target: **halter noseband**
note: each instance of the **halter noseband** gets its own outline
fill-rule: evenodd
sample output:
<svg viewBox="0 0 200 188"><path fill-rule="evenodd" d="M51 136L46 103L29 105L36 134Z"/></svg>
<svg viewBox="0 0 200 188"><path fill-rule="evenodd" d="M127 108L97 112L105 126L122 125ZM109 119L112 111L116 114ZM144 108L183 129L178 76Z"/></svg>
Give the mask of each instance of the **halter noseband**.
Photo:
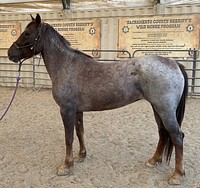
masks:
<svg viewBox="0 0 200 188"><path fill-rule="evenodd" d="M18 56L20 60L18 61L20 62L19 66L19 70L20 72L22 62L26 60L26 58L22 60L21 60L20 56L19 49L21 49L25 48L30 47L31 50L34 50L34 54L32 55L35 55L36 47L35 49L38 40L41 38L41 34L43 25L41 22L41 25L39 29L39 31L35 39L34 38L34 42L26 45L19 46L15 43L17 42L13 42L13 44L16 48L18 52Z"/></svg>

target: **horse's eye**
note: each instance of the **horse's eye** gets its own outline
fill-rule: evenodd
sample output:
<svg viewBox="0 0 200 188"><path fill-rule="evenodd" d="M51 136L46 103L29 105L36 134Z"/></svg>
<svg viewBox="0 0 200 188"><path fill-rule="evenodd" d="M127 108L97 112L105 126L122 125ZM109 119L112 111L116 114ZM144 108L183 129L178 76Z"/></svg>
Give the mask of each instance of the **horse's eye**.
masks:
<svg viewBox="0 0 200 188"><path fill-rule="evenodd" d="M25 32L24 34L26 37L30 36L30 33L29 32Z"/></svg>

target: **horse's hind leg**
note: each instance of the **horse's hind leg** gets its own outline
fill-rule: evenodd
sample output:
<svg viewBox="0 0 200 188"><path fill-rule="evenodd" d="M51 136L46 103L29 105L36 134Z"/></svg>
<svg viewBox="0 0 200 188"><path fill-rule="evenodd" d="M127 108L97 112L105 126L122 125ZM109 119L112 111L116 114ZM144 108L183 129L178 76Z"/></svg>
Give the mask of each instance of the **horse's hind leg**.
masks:
<svg viewBox="0 0 200 188"><path fill-rule="evenodd" d="M76 133L79 140L80 148L78 156L78 162L80 162L84 161L84 160L86 156L86 151L84 139L84 134L83 119L83 112L77 112L76 115L76 120L75 125L76 129Z"/></svg>
<svg viewBox="0 0 200 188"><path fill-rule="evenodd" d="M166 142L165 146L166 151L163 153L167 156L166 157L167 162L169 162L171 157L173 146L175 147L175 170L173 174L169 180L169 184L178 185L176 184L181 184L182 178L185 174L183 163L183 141L184 135L181 129L177 120L176 113L172 110L174 109L168 109L168 110L160 114L162 114L160 116L162 120L163 124L165 128L168 133L166 136L167 136L169 140Z"/></svg>
<svg viewBox="0 0 200 188"><path fill-rule="evenodd" d="M159 140L156 151L155 152L152 158L151 158L146 162L146 166L150 167L154 167L156 164L157 163L161 163L162 161L163 152L167 141L166 134L168 134L165 128L164 127L161 119L157 112L153 109L156 122L157 122L159 135Z"/></svg>
<svg viewBox="0 0 200 188"><path fill-rule="evenodd" d="M180 129L179 129L175 131L169 131L170 136L174 146L175 146L175 170L173 174L169 180L169 184L171 184L176 185L181 184L182 178L185 174L185 172L183 164L183 141L184 135Z"/></svg>

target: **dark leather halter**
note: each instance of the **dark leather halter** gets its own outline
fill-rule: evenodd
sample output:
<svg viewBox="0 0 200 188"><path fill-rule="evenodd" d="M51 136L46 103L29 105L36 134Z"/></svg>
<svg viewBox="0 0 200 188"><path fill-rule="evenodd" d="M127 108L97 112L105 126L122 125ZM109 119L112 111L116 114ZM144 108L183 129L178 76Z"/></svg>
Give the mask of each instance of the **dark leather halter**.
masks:
<svg viewBox="0 0 200 188"><path fill-rule="evenodd" d="M22 62L29 58L26 58L22 60L21 61L19 50L25 48L30 47L31 50L34 50L34 54L35 56L37 41L39 41L41 38L41 34L43 26L43 23L41 23L41 25L39 29L39 31L35 39L34 38L34 42L26 45L19 46L15 43L17 42L13 42L13 44L16 48L18 52L19 62L19 71L20 73Z"/></svg>

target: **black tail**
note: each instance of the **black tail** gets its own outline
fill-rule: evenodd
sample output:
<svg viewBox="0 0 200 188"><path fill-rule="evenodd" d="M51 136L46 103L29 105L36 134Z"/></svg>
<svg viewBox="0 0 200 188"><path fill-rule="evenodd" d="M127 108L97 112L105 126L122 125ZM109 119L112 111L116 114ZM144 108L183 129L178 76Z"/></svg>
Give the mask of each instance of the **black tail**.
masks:
<svg viewBox="0 0 200 188"><path fill-rule="evenodd" d="M180 69L184 77L185 82L184 84L184 88L181 99L180 100L179 104L176 111L177 120L179 124L180 128L184 117L185 110L185 106L186 100L188 93L188 78L187 73L186 73L183 65L178 63ZM166 145L165 146L165 150L166 162L169 164L171 157L173 149L173 144L171 139L168 133L166 132L165 132L167 139ZM184 133L183 136L184 138Z"/></svg>
<svg viewBox="0 0 200 188"><path fill-rule="evenodd" d="M178 106L176 114L177 116L177 120L180 126L181 126L182 121L183 121L185 110L185 106L186 100L188 93L188 78L187 73L186 73L183 65L178 63L180 69L184 77L185 83L184 88L181 99Z"/></svg>

